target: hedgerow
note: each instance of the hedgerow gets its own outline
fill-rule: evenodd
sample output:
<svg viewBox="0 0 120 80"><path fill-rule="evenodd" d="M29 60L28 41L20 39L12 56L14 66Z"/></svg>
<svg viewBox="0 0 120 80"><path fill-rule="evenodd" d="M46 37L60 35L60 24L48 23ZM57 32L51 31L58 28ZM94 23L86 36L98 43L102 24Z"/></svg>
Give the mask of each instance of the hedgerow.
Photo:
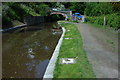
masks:
<svg viewBox="0 0 120 80"><path fill-rule="evenodd" d="M104 16L106 17L106 25L110 27L112 27L116 29L119 29L120 27L120 15L119 17L120 14L119 13L116 13L112 14L104 15L100 16L93 16L91 17L87 16L86 19L87 22L93 23L101 25L105 24L104 23Z"/></svg>

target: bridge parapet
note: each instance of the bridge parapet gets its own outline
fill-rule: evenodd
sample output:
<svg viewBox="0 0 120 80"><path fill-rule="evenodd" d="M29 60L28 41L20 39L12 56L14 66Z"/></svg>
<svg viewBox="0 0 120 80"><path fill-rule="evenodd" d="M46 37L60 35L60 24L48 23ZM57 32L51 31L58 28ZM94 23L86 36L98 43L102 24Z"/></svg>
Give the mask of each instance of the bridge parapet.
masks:
<svg viewBox="0 0 120 80"><path fill-rule="evenodd" d="M66 9L56 8L50 8L50 11L70 11L70 9Z"/></svg>

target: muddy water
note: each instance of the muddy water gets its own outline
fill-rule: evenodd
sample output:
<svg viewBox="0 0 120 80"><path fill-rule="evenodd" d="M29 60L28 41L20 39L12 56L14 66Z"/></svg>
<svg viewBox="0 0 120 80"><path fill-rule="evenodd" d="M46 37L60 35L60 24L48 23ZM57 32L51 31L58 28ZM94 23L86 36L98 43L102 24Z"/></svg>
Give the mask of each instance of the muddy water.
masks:
<svg viewBox="0 0 120 80"><path fill-rule="evenodd" d="M40 25L26 27L19 29L13 32L5 33L3 33L2 38L2 44L3 42L2 51L2 71L2 77L5 78L42 78L46 69L46 68L54 50L57 43L59 39L62 32L60 33L53 33L51 30L51 28L54 23L48 23Z"/></svg>

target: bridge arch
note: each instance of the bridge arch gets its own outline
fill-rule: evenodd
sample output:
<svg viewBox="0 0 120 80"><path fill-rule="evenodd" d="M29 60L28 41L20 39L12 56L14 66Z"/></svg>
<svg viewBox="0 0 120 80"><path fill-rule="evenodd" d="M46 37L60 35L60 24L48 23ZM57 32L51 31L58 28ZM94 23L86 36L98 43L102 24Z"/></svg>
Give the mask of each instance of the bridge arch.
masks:
<svg viewBox="0 0 120 80"><path fill-rule="evenodd" d="M68 15L64 13L60 12L51 12L50 15L56 14L60 14L64 16L66 21L68 19Z"/></svg>

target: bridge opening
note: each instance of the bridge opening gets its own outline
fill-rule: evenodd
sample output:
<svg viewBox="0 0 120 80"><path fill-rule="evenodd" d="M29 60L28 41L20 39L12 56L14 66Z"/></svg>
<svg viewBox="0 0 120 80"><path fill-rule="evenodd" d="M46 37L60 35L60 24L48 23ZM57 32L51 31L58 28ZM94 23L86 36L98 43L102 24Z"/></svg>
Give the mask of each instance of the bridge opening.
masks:
<svg viewBox="0 0 120 80"><path fill-rule="evenodd" d="M64 16L60 14L54 14L50 15L53 21L64 20L65 20L65 16Z"/></svg>

